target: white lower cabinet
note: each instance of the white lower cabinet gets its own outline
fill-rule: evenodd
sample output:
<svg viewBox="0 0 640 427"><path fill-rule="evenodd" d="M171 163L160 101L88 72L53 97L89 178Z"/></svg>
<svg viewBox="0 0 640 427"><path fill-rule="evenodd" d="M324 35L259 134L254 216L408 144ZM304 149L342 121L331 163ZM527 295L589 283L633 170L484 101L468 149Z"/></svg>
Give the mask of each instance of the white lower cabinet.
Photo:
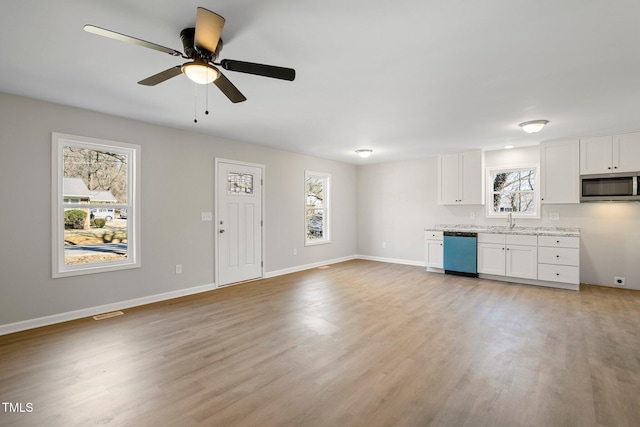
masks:
<svg viewBox="0 0 640 427"><path fill-rule="evenodd" d="M507 245L506 252L506 276L513 277L531 279L538 279L537 246L511 245Z"/></svg>
<svg viewBox="0 0 640 427"><path fill-rule="evenodd" d="M505 274L506 261L505 257L506 251L505 252L506 239L504 234L492 234L478 233L477 254L477 261L478 273L504 276Z"/></svg>
<svg viewBox="0 0 640 427"><path fill-rule="evenodd" d="M567 237L539 236L538 241L538 279L546 281L579 285L579 237Z"/></svg>
<svg viewBox="0 0 640 427"><path fill-rule="evenodd" d="M524 234L490 233L477 233L477 271L486 278L567 289L578 290L580 281L579 253L580 237L566 236L549 236ZM443 272L443 232L437 231L425 231L426 262L427 270Z"/></svg>
<svg viewBox="0 0 640 427"><path fill-rule="evenodd" d="M436 269L443 269L443 232L435 231L425 231L425 255L426 257L425 262L427 270Z"/></svg>
<svg viewBox="0 0 640 427"><path fill-rule="evenodd" d="M530 279L537 279L537 237L532 235L490 234L478 233L478 273Z"/></svg>

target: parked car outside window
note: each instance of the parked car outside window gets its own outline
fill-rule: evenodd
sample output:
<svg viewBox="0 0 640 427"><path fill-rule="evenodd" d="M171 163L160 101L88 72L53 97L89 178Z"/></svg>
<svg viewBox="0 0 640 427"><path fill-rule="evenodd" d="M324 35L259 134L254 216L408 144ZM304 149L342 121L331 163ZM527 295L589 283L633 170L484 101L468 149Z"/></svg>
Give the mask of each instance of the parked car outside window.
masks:
<svg viewBox="0 0 640 427"><path fill-rule="evenodd" d="M114 220L115 216L115 211L114 209L102 208L97 208L95 209L91 209L90 214L90 219L102 218L108 221Z"/></svg>

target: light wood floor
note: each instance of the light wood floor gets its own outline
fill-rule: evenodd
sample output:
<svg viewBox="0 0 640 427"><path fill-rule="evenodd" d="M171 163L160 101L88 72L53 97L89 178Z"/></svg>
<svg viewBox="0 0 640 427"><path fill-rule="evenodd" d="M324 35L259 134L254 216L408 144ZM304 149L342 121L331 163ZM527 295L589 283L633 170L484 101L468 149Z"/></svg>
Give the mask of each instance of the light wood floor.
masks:
<svg viewBox="0 0 640 427"><path fill-rule="evenodd" d="M7 414L0 405L0 425L9 426L319 426L637 426L640 420L640 292L583 285L580 293L427 273L422 268L358 260L246 284L125 311L124 316L98 321L87 319L0 337L0 401L32 403L33 413Z"/></svg>

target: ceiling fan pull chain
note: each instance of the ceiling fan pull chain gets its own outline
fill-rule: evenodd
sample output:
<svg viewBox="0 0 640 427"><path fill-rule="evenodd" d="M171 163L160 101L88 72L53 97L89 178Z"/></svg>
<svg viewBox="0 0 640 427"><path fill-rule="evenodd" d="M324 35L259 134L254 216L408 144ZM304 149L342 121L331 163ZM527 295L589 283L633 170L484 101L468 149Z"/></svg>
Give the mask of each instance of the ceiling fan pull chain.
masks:
<svg viewBox="0 0 640 427"><path fill-rule="evenodd" d="M194 83L194 123L197 123L197 85L198 84Z"/></svg>
<svg viewBox="0 0 640 427"><path fill-rule="evenodd" d="M205 115L207 115L209 114L208 107L208 100L209 86L211 85L207 84L206 87L206 104Z"/></svg>

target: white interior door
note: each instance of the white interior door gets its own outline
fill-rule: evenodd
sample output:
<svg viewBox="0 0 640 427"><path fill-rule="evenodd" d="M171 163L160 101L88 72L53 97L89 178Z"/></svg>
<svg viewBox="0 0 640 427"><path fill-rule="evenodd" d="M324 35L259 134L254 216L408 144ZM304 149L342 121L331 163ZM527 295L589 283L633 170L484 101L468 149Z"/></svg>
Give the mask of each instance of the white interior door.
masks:
<svg viewBox="0 0 640 427"><path fill-rule="evenodd" d="M217 285L221 286L262 277L262 167L258 165L252 165L227 161L217 161L217 200L216 231L217 235L216 266Z"/></svg>

